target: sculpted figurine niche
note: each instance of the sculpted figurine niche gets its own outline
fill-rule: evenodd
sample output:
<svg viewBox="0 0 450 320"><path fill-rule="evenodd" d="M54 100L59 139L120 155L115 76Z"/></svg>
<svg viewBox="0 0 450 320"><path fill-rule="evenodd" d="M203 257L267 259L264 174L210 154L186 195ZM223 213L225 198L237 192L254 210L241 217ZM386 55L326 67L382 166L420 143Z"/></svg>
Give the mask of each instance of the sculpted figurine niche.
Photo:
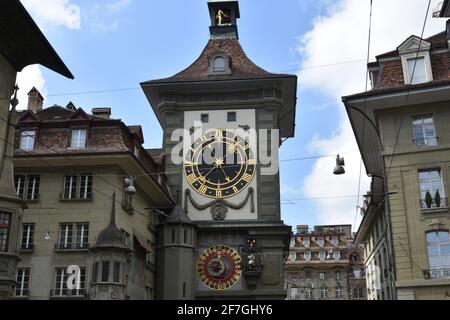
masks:
<svg viewBox="0 0 450 320"><path fill-rule="evenodd" d="M231 20L230 15L226 10L219 9L216 14L216 24L220 26L222 25L226 25L231 24Z"/></svg>

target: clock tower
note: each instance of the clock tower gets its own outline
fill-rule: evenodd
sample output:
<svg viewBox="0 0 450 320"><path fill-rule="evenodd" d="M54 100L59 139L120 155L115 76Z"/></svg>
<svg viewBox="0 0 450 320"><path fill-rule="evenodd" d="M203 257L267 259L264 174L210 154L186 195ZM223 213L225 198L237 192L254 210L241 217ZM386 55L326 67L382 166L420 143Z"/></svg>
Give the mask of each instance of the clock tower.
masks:
<svg viewBox="0 0 450 320"><path fill-rule="evenodd" d="M140 83L164 131L163 146L165 157L165 169L172 195L181 199L176 210L179 221L189 221L178 225L189 226L189 234L184 245L181 238L172 239L162 231L158 246L157 278L163 289L156 295L160 299L285 299L283 264L288 251L291 228L283 223L280 212L279 149L281 140L294 137L297 77L292 75L270 73L255 65L245 54L239 42L237 23L240 13L238 1L209 0L208 5L211 21L209 41L197 60L186 69L172 77ZM177 237L184 233L176 231Z"/></svg>

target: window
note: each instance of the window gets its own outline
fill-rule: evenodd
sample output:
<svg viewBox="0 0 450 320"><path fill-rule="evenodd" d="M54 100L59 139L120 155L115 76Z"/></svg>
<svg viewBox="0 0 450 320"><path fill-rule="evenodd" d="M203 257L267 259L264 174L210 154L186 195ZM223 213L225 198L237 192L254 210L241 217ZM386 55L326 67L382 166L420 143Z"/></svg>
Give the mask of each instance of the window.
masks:
<svg viewBox="0 0 450 320"><path fill-rule="evenodd" d="M337 273L336 271L336 281L342 281L342 273L338 271Z"/></svg>
<svg viewBox="0 0 450 320"><path fill-rule="evenodd" d="M306 261L310 261L311 259L311 253L310 251L306 251L304 254L304 258Z"/></svg>
<svg viewBox="0 0 450 320"><path fill-rule="evenodd" d="M338 298L343 298L343 288L341 286L337 286L335 289L335 297Z"/></svg>
<svg viewBox="0 0 450 320"><path fill-rule="evenodd" d="M30 250L34 249L34 236L35 224L23 224L22 226L22 230L21 249L24 250Z"/></svg>
<svg viewBox="0 0 450 320"><path fill-rule="evenodd" d="M325 273L321 273L319 274L320 280L324 281L327 280L327 274Z"/></svg>
<svg viewBox="0 0 450 320"><path fill-rule="evenodd" d="M17 195L19 198L23 198L25 185L26 176L24 175L15 175L14 178L14 182Z"/></svg>
<svg viewBox="0 0 450 320"><path fill-rule="evenodd" d="M437 140L434 122L433 115L424 115L422 116L417 116L413 117L413 129L414 143L418 146L437 146Z"/></svg>
<svg viewBox="0 0 450 320"><path fill-rule="evenodd" d="M337 236L333 236L332 238L332 242L331 240L333 246L337 246L339 242L339 238Z"/></svg>
<svg viewBox="0 0 450 320"><path fill-rule="evenodd" d="M303 245L308 248L310 245L310 238L304 238L303 241Z"/></svg>
<svg viewBox="0 0 450 320"><path fill-rule="evenodd" d="M313 298L312 288L307 287L306 289L305 287L305 299L308 300L312 300Z"/></svg>
<svg viewBox="0 0 450 320"><path fill-rule="evenodd" d="M355 266L353 269L353 274L355 279L360 279L361 277L361 273L362 271L360 267L359 266Z"/></svg>
<svg viewBox="0 0 450 320"><path fill-rule="evenodd" d="M292 248L296 246L296 241L295 237L292 237L290 241L290 247Z"/></svg>
<svg viewBox="0 0 450 320"><path fill-rule="evenodd" d="M103 260L102 265L101 282L104 283L108 282L109 280L109 270L110 262L108 261L104 261Z"/></svg>
<svg viewBox="0 0 450 320"><path fill-rule="evenodd" d="M290 252L289 255L289 261L296 261L297 257L297 256L296 252Z"/></svg>
<svg viewBox="0 0 450 320"><path fill-rule="evenodd" d="M92 276L92 283L97 283L98 279L99 263L100 262L96 262L93 267Z"/></svg>
<svg viewBox="0 0 450 320"><path fill-rule="evenodd" d="M292 300L299 299L300 297L299 290L300 289L299 288L295 288L295 287L290 289L290 296Z"/></svg>
<svg viewBox="0 0 450 320"><path fill-rule="evenodd" d="M208 123L209 123L209 115L207 114L202 114L201 117L201 122L205 124Z"/></svg>
<svg viewBox="0 0 450 320"><path fill-rule="evenodd" d="M230 122L236 122L237 120L237 116L236 112L228 112L227 115L227 121Z"/></svg>
<svg viewBox="0 0 450 320"><path fill-rule="evenodd" d="M71 148L78 149L85 149L86 147L86 129L73 129L72 132L71 144Z"/></svg>
<svg viewBox="0 0 450 320"><path fill-rule="evenodd" d="M73 224L61 224L60 227L58 249L71 249L72 245Z"/></svg>
<svg viewBox="0 0 450 320"><path fill-rule="evenodd" d="M321 247L325 246L324 245L324 238L323 237L319 237L317 241L318 245Z"/></svg>
<svg viewBox="0 0 450 320"><path fill-rule="evenodd" d="M334 250L333 255L334 260L339 261L341 258L341 252L339 251L335 251Z"/></svg>
<svg viewBox="0 0 450 320"><path fill-rule="evenodd" d="M7 213L0 212L0 252L7 252L9 243L8 241L9 239L9 232L11 220L11 214Z"/></svg>
<svg viewBox="0 0 450 320"><path fill-rule="evenodd" d="M213 59L213 72L225 72L226 70L226 59L222 56L218 56Z"/></svg>
<svg viewBox="0 0 450 320"><path fill-rule="evenodd" d="M116 283L121 283L120 278L121 263L119 262L114 262L113 265L113 282Z"/></svg>
<svg viewBox="0 0 450 320"><path fill-rule="evenodd" d="M69 290L67 286L67 281L70 275L66 272L67 268L55 268L55 284L53 292L53 297L72 296L81 296L84 294L85 284L85 274L86 268L80 268L80 289Z"/></svg>
<svg viewBox="0 0 450 320"><path fill-rule="evenodd" d="M420 171L419 174L419 178L421 198L421 207L425 209L425 208L438 207L446 207L447 205L445 198L445 194L444 190L442 177L441 172L438 168L434 170ZM430 195L427 198L427 193Z"/></svg>
<svg viewBox="0 0 450 320"><path fill-rule="evenodd" d="M321 299L327 299L328 297L328 288L326 287L322 287L320 291L321 293Z"/></svg>
<svg viewBox="0 0 450 320"><path fill-rule="evenodd" d="M40 176L29 176L28 179L27 189L26 200L38 200L39 198L39 192L40 180Z"/></svg>
<svg viewBox="0 0 450 320"><path fill-rule="evenodd" d="M65 176L64 183L64 189L63 200L88 200L92 199L93 177L92 175L69 175Z"/></svg>
<svg viewBox="0 0 450 320"><path fill-rule="evenodd" d="M428 82L427 72L425 62L425 57L421 57L415 58L416 57L407 59L407 65L409 76L408 80L407 78L407 83L416 84L421 83Z"/></svg>
<svg viewBox="0 0 450 320"><path fill-rule="evenodd" d="M26 130L21 132L20 149L24 151L30 151L34 150L35 141L36 131L34 130Z"/></svg>
<svg viewBox="0 0 450 320"><path fill-rule="evenodd" d="M320 252L319 253L319 258L322 262L323 261L326 259L326 252L322 251Z"/></svg>
<svg viewBox="0 0 450 320"><path fill-rule="evenodd" d="M430 270L431 278L450 278L450 239L449 232L445 231L441 231L435 232L433 231L426 234L428 252L429 266Z"/></svg>
<svg viewBox="0 0 450 320"><path fill-rule="evenodd" d="M17 282L15 290L15 296L18 297L27 297L29 294L30 273L30 269L18 269L16 281Z"/></svg>
<svg viewBox="0 0 450 320"><path fill-rule="evenodd" d="M364 297L364 289L362 288L354 288L353 291L353 298L356 299L363 299Z"/></svg>
<svg viewBox="0 0 450 320"><path fill-rule="evenodd" d="M75 248L78 249L87 249L89 246L88 242L89 232L89 224L85 223L78 223L80 224L76 224L76 239Z"/></svg>

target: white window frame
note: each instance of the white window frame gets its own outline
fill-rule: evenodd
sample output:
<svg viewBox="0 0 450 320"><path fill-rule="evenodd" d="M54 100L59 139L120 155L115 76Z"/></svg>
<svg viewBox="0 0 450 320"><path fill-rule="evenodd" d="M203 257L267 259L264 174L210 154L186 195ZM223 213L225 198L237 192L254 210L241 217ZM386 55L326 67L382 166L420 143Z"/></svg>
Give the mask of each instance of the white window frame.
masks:
<svg viewBox="0 0 450 320"><path fill-rule="evenodd" d="M310 261L312 257L312 255L311 251L306 251L304 254L304 260L306 261Z"/></svg>
<svg viewBox="0 0 450 320"><path fill-rule="evenodd" d="M320 280L323 281L327 280L327 274L324 272L320 272L319 275Z"/></svg>
<svg viewBox="0 0 450 320"><path fill-rule="evenodd" d="M317 242L317 243L319 246L320 247L324 247L325 243L325 241L324 237L318 237Z"/></svg>
<svg viewBox="0 0 450 320"><path fill-rule="evenodd" d="M324 300L328 299L328 289L327 287L323 287L320 289L321 295L321 299L325 299Z"/></svg>
<svg viewBox="0 0 450 320"><path fill-rule="evenodd" d="M431 64L430 55L428 51L424 51L422 52L418 52L420 53L415 52L407 54L402 54L401 56L402 66L405 86L411 84L412 76L412 71L414 70L409 70L408 64L408 60L413 59L417 59L424 58L425 70L427 81L425 82L420 82L420 83L424 83L433 81L433 78ZM415 71L414 74L416 74Z"/></svg>
<svg viewBox="0 0 450 320"><path fill-rule="evenodd" d="M335 251L333 251L333 258L335 261L339 261L341 258L341 252L337 250Z"/></svg>
<svg viewBox="0 0 450 320"><path fill-rule="evenodd" d="M419 147L428 146L433 147L438 145L438 139L436 133L436 127L433 114L424 114L420 115L412 116L412 125L414 144ZM431 124L425 124L425 119L429 119L431 117L434 134L435 135L431 137L427 137L425 127ZM424 143L419 145L418 141L420 139L416 137L416 132L415 130L416 126L420 126L422 130ZM420 120L421 121L421 125L416 125L415 122Z"/></svg>
<svg viewBox="0 0 450 320"><path fill-rule="evenodd" d="M29 296L29 292L30 284L31 273L29 268L18 268L17 271L17 285L18 285L15 290L15 296L18 297L25 297ZM28 277L27 281L25 281L27 276ZM25 293L25 290L27 294L23 294Z"/></svg>
<svg viewBox="0 0 450 320"><path fill-rule="evenodd" d="M335 297L338 298L343 298L344 294L344 291L342 286L337 286L335 289Z"/></svg>
<svg viewBox="0 0 450 320"><path fill-rule="evenodd" d="M21 131L20 146L20 150L26 151L30 151L34 150L35 146L36 134L36 130L34 129L32 130L25 130Z"/></svg>
<svg viewBox="0 0 450 320"><path fill-rule="evenodd" d="M22 234L21 245L21 249L30 249L30 245L32 246L34 243L35 223L25 223L23 224L22 225ZM25 238L25 242L23 241Z"/></svg>
<svg viewBox="0 0 450 320"><path fill-rule="evenodd" d="M337 246L339 243L339 237L337 236L333 236L332 238L332 242L331 240L333 246Z"/></svg>
<svg viewBox="0 0 450 320"><path fill-rule="evenodd" d="M73 128L71 134L71 148L74 149L84 149L86 148L87 138L87 129L85 128ZM84 137L83 134L82 134L84 131ZM81 138L83 137L84 139Z"/></svg>
<svg viewBox="0 0 450 320"><path fill-rule="evenodd" d="M297 257L297 253L295 252L290 252L289 255L289 260L292 261L296 261Z"/></svg>
<svg viewBox="0 0 450 320"><path fill-rule="evenodd" d="M325 261L326 259L327 254L326 253L325 251L320 251L319 254L319 258L321 261Z"/></svg>
<svg viewBox="0 0 450 320"><path fill-rule="evenodd" d="M310 238L304 238L303 241L303 245L307 248L311 247L310 246Z"/></svg>

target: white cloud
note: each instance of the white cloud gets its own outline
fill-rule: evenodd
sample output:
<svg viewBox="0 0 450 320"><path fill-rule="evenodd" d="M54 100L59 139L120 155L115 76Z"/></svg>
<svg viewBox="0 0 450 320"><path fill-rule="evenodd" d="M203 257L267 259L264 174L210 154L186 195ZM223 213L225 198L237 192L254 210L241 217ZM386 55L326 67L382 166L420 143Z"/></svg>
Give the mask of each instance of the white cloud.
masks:
<svg viewBox="0 0 450 320"><path fill-rule="evenodd" d="M116 0L106 4L102 4L96 3L90 10L86 10L86 14L87 18L90 22L91 26L94 30L101 31L108 31L117 29L119 26L119 20L118 15L124 10L129 7L133 0Z"/></svg>
<svg viewBox="0 0 450 320"><path fill-rule="evenodd" d="M301 90L314 90L340 101L340 96L364 91L365 83L367 46L369 19L369 1L353 0L342 0L329 5L326 14L315 19L312 29L300 38L298 51L302 56L302 68L350 61L361 60L361 62L340 64L319 69L315 68L300 71L299 76ZM409 36L415 34L420 36L428 2L424 0L373 0L373 13L371 55L372 61L376 55L395 49ZM335 176L330 173L335 163L327 158L318 160L309 176L304 179L303 190L307 197L318 197L338 195L357 195L360 160L360 155L356 153L345 156L347 174L343 176ZM328 138L316 137L311 143L312 151L321 154L336 153L357 149L352 129L341 103L338 104L342 114L342 119L338 130ZM319 224L354 223L356 199L337 199L317 202ZM424 36L428 36L445 30L445 19L431 19L431 10ZM363 182L361 191L363 195L369 188L369 181L363 168ZM431 7L436 7L439 0L434 0Z"/></svg>
<svg viewBox="0 0 450 320"><path fill-rule="evenodd" d="M37 21L37 22L43 26L63 26L69 29L81 29L81 20L80 7L77 5L71 4L70 0L20 0L30 13Z"/></svg>
<svg viewBox="0 0 450 320"><path fill-rule="evenodd" d="M37 65L32 65L27 67L23 71L18 73L17 78L17 82L20 89L18 93L18 97L19 101L18 109L26 109L28 104L28 92L33 88L31 87L36 87L40 92L45 99L47 94L47 90L45 86L45 80L42 74L40 67Z"/></svg>

